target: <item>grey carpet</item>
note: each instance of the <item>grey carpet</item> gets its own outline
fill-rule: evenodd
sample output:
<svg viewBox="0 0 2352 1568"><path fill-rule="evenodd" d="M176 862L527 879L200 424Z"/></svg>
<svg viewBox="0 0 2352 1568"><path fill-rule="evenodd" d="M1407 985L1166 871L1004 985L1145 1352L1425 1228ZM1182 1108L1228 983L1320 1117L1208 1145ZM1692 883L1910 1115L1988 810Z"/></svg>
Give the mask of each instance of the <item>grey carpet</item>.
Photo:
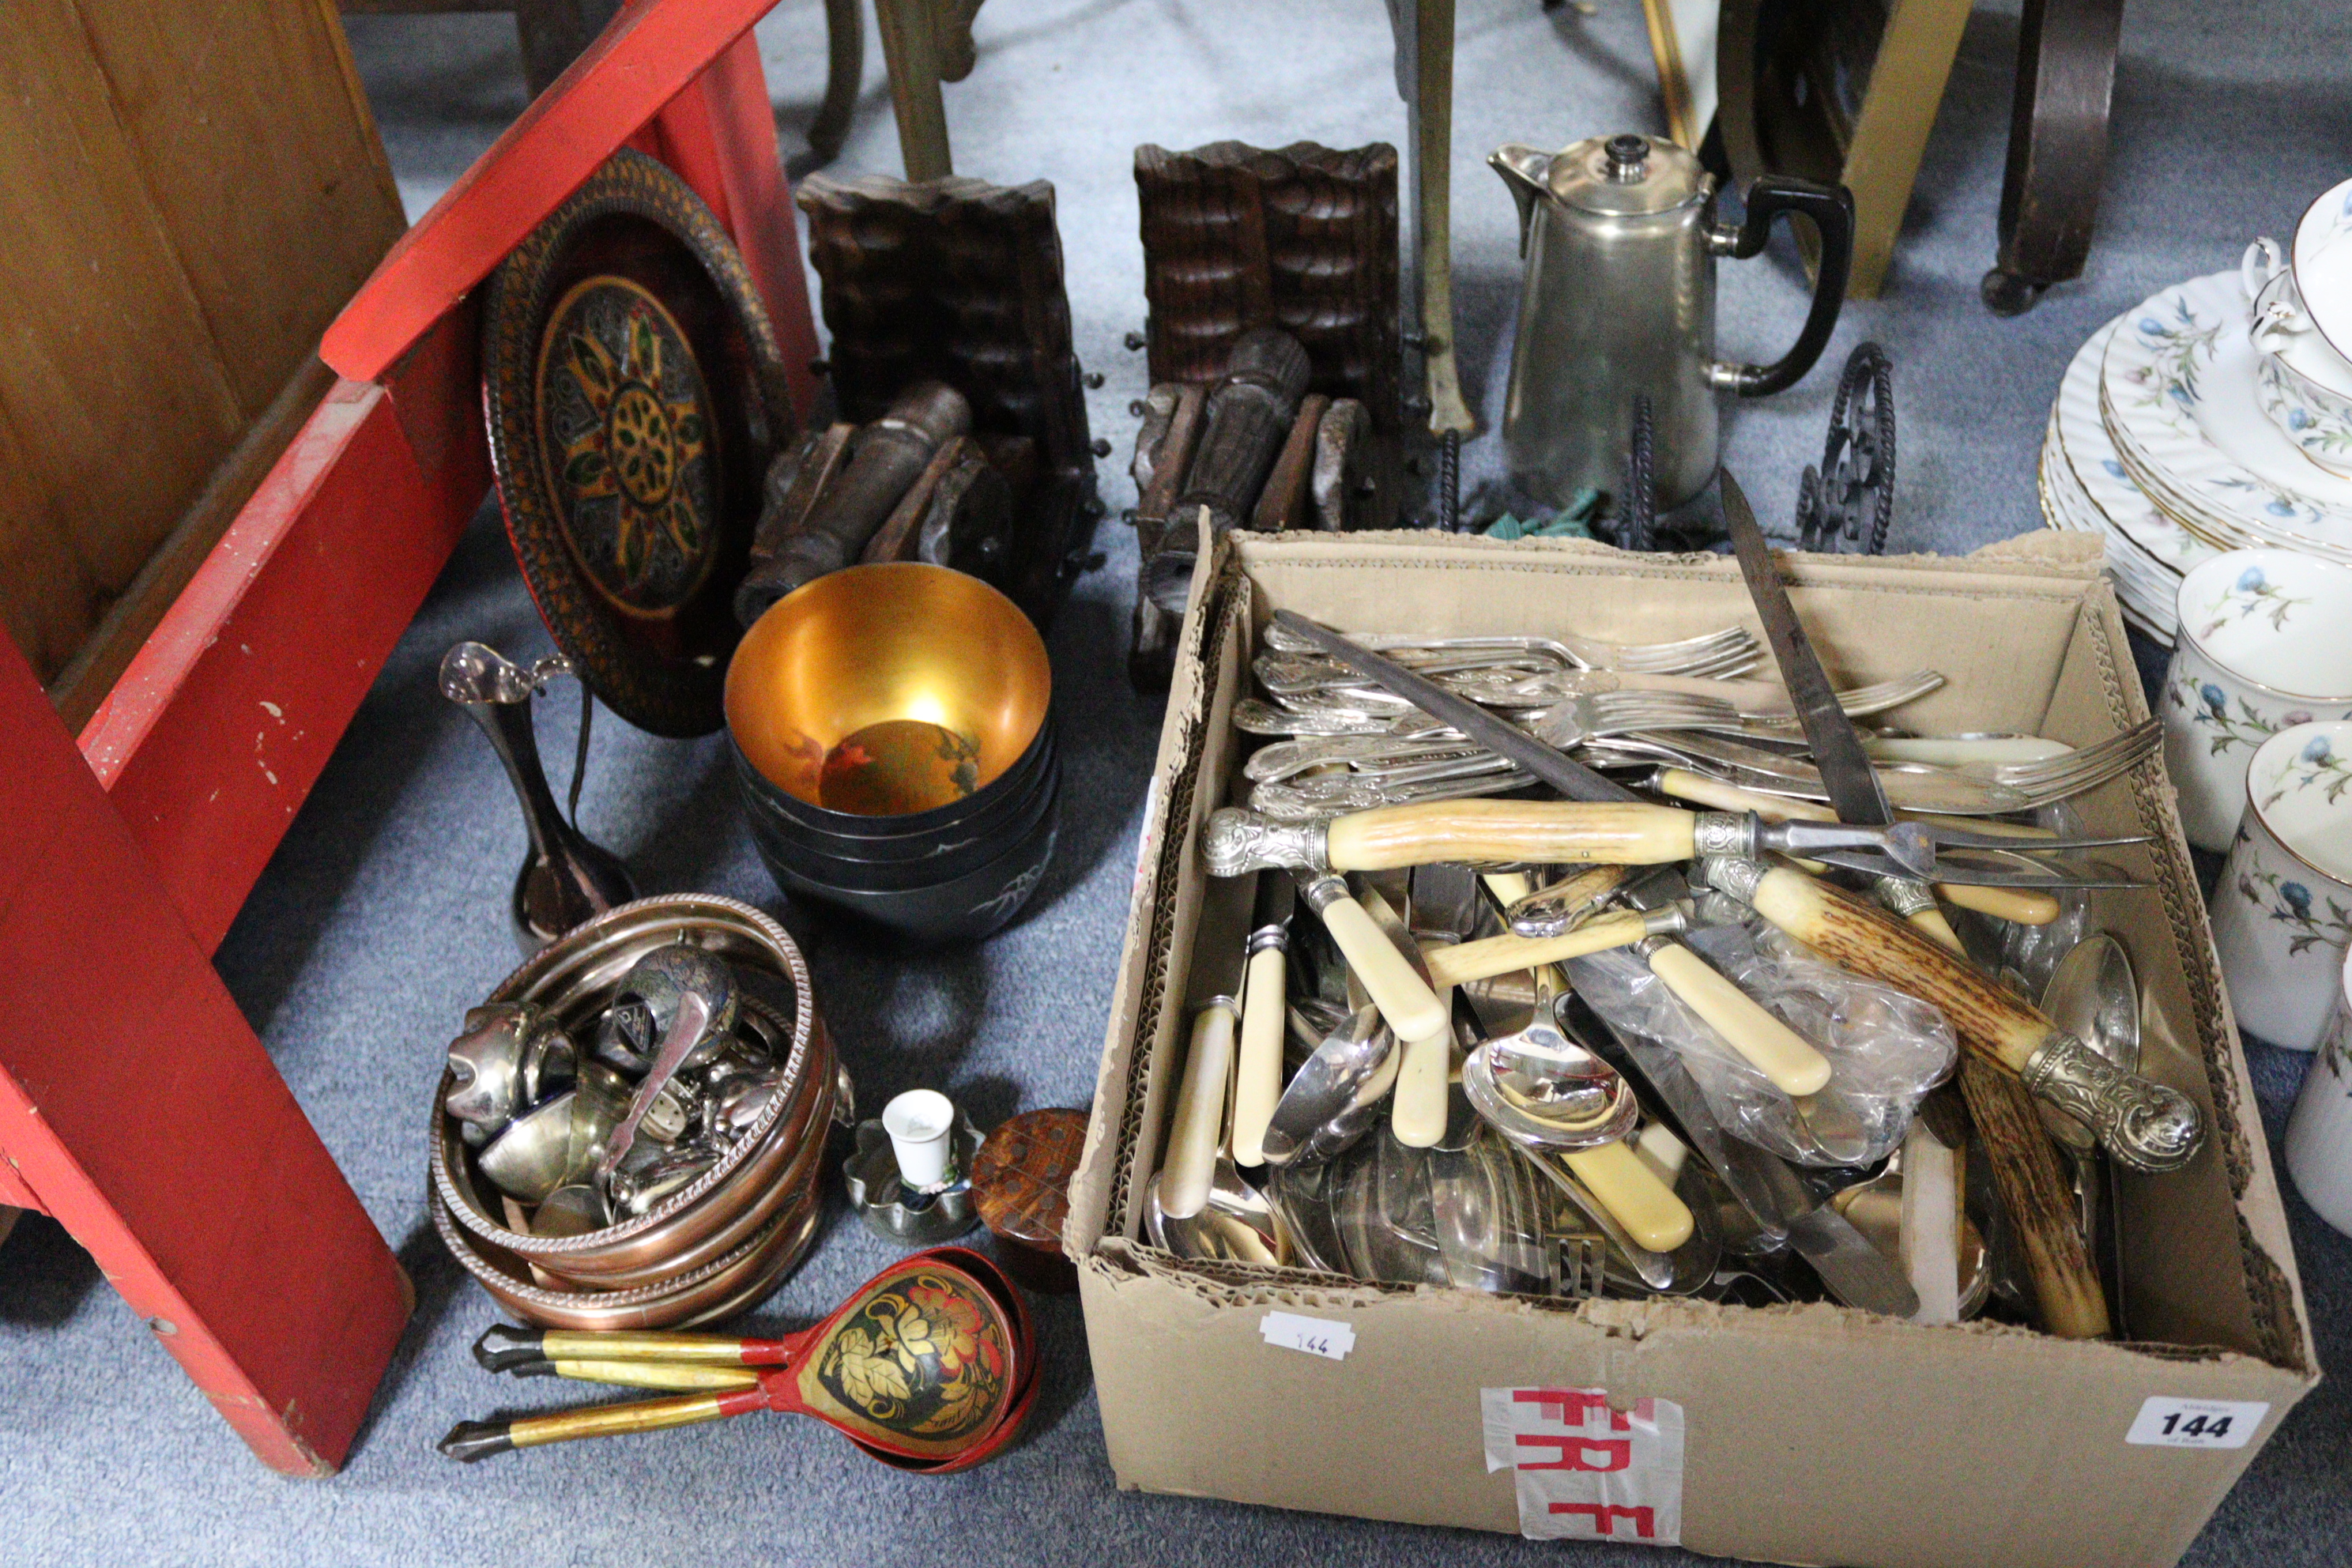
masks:
<svg viewBox="0 0 2352 1568"><path fill-rule="evenodd" d="M430 1447L450 1421L493 1408L502 1391L465 1353L492 1306L446 1259L423 1217L424 1114L443 1039L511 963L501 913L520 832L488 750L432 688L440 650L467 636L523 656L549 647L488 520L470 533L373 690L218 957L221 970L419 1289L419 1310L350 1467L332 1481L293 1484L262 1472L54 1224L28 1220L0 1252L0 1533L19 1561L48 1563L1247 1563L1322 1561L1658 1564L1672 1558L1118 1493L1105 1458L1077 1310L1066 1300L1042 1308L1046 1381L1027 1441L989 1468L940 1481L893 1477L810 1425L778 1416L456 1468ZM1904 473L1895 548L1958 551L2039 526L2032 468L2049 401L2069 353L2097 324L2163 284L2231 266L2251 235L2284 232L2305 201L2352 166L2345 59L2352 11L2139 1L2127 15L2106 197L2089 273L2019 321L1995 321L1975 299L1991 248L2017 21L2005 5L1971 20L1884 300L1850 307L1822 373L1731 420L1727 451L1769 524L1787 516L1801 466L1817 456L1836 364L1865 335L1886 344L1896 366ZM1143 318L1129 151L1134 144L1401 139L1379 0L1265 5L1235 0L994 0L979 16L980 67L946 93L960 173L1056 184L1079 352L1108 376L1091 416L1125 458L1143 364L1118 343ZM821 996L869 1106L919 1083L947 1086L985 1123L1020 1106L1085 1103L1091 1091L1157 714L1121 678L1132 536L1106 524L1107 569L1084 580L1052 638L1071 786L1062 854L1034 913L976 952L889 963L811 933ZM1515 286L1512 207L1482 157L1503 140L1548 143L1659 123L1639 5L1605 0L1592 17L1525 0L1464 0L1454 173L1465 380L1496 408ZM353 17L352 37L412 211L421 211L522 106L510 22L494 16ZM656 742L614 722L600 730L583 821L654 889L703 888L775 903L728 799L719 744ZM2352 1408L2333 1384L2308 1399L2254 1464L2189 1557L2205 1566L2340 1563L2352 1525ZM1784 242L1769 260L1726 268L1725 344L1766 358L1795 331L1802 294ZM891 1255L845 1216L755 1320L770 1330L810 1321ZM791 0L760 29L788 153L823 89L821 7ZM2339 1360L2352 1333L2352 1246L2286 1199L2323 1360ZM877 43L869 38L866 88L839 173L898 169ZM2257 1048L2253 1068L2274 1140L2303 1060ZM566 757L569 714L550 714L546 752ZM1485 440L1466 454L1470 479L1494 471ZM1113 517L1132 493L1111 479Z"/></svg>

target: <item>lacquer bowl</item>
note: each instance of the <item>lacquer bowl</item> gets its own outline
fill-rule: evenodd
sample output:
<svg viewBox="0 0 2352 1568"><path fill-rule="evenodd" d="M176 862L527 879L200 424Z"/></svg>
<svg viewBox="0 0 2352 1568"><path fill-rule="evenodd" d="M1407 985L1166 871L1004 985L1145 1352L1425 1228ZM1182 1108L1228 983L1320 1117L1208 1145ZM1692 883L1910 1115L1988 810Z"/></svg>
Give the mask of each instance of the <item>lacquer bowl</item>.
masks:
<svg viewBox="0 0 2352 1568"><path fill-rule="evenodd" d="M1049 717L1051 670L1035 628L1005 596L977 579L925 563L856 567L821 578L777 602L746 635L728 675L727 703L737 785L759 854L784 892L900 944L923 947L980 939L1009 921L1035 891L1056 837L1059 761Z"/></svg>
<svg viewBox="0 0 2352 1568"><path fill-rule="evenodd" d="M762 814L755 803L747 802L756 845L762 855L803 879L849 892L907 892L957 880L996 860L1030 833L1058 795L1058 770L1049 768L1006 802L1006 809L930 837L931 851L918 858L877 858L859 853L841 853L814 846L805 832Z"/></svg>
<svg viewBox="0 0 2352 1568"><path fill-rule="evenodd" d="M1006 824L1019 816L1057 766L1057 746L1050 722L1017 764L942 823L928 820L933 814L920 814L914 818L867 818L877 829L909 820L924 824L904 832L837 833L807 821L808 810L761 778L738 748L734 752L736 792L748 815L814 853L849 860L924 861L965 848L1003 830Z"/></svg>
<svg viewBox="0 0 2352 1568"><path fill-rule="evenodd" d="M1010 599L977 578L925 563L860 565L818 578L779 601L746 633L729 667L725 692L728 729L756 779L769 785L781 810L809 826L845 837L900 835L946 826L984 805L990 788L1018 767L1042 737L1051 696L1051 671L1041 636Z"/></svg>
<svg viewBox="0 0 2352 1568"><path fill-rule="evenodd" d="M1041 816L997 856L977 868L951 879L909 889L861 890L800 875L782 858L755 824L753 843L780 886L795 899L824 906L894 945L924 948L979 941L1010 922L1034 896L1051 859L1058 831L1058 783L1051 783Z"/></svg>

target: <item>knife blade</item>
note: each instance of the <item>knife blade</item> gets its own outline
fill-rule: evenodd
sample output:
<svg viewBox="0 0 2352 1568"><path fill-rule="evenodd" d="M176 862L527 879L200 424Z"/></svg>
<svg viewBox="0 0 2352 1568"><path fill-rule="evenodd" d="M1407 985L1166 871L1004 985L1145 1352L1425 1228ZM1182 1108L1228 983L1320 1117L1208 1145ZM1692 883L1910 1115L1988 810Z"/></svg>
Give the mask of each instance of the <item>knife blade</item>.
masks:
<svg viewBox="0 0 2352 1568"><path fill-rule="evenodd" d="M1727 468L1720 469L1721 498L1728 531L1744 578L1792 700L1831 804L1842 822L1881 827L1895 820L1857 730L1835 700L1834 690L1796 613L1742 489ZM1957 952L1962 946L1923 881L1888 874L1880 878L1885 901L1931 939Z"/></svg>
<svg viewBox="0 0 2352 1568"><path fill-rule="evenodd" d="M1837 700L1836 692L1800 621L1744 493L1727 468L1720 469L1721 496L1731 542L1818 771L1841 821L1854 825L1882 826L1895 821L1859 733Z"/></svg>
<svg viewBox="0 0 2352 1568"><path fill-rule="evenodd" d="M1637 1038L1618 1037L1625 1064L1675 1117L1690 1145L1704 1158L1768 1238L1785 1241L1812 1266L1832 1295L1848 1307L1907 1318L1918 1310L1917 1296L1901 1271L1871 1246L1843 1215L1815 1200L1804 1183L1784 1161L1724 1131L1686 1068L1671 1049Z"/></svg>
<svg viewBox="0 0 2352 1568"><path fill-rule="evenodd" d="M1253 879L1243 878L1204 885L1185 991L1192 1031L1159 1181L1162 1210L1171 1217L1181 1219L1196 1216L1208 1203L1223 1137L1228 1080L1233 1066Z"/></svg>

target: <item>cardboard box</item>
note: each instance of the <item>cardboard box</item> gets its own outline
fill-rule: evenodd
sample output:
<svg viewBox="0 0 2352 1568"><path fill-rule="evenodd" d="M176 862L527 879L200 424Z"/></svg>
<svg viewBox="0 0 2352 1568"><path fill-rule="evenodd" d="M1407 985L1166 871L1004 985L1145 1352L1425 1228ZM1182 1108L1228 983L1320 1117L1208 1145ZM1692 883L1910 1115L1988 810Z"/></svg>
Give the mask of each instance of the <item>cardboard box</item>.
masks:
<svg viewBox="0 0 2352 1568"><path fill-rule="evenodd" d="M1788 1563L1956 1568L2171 1564L2318 1371L2259 1120L2160 761L2077 802L2092 832L2149 832L2157 842L2125 853L2158 887L2098 894L2093 919L2125 942L2144 986L2147 1071L2196 1099L2210 1117L2206 1150L2182 1173L2120 1183L2133 1343L2069 1342L1986 1322L1929 1329L1824 1304L1757 1310L1682 1300L1540 1303L1461 1291L1348 1285L1301 1271L1187 1263L1150 1247L1139 1227L1187 1039L1182 1001L1206 881L1195 836L1227 795L1240 749L1226 715L1247 687L1257 630L1280 607L1347 626L1449 633L1579 633L1623 641L1687 636L1756 618L1734 563L1726 558L1634 556L1591 545L1388 534L1331 539L1255 536L1230 541L1202 563L1164 727L1093 1118L1070 1220L1108 1451L1121 1486L1427 1524L1521 1531L1520 1489L1559 1478L1487 1464L1486 1391L1602 1390L1620 1420L1553 1392L1549 1415L1596 1436L1568 1468L1604 1472L1632 1451L1655 1495L1679 1440L1678 1510L1570 1507L1575 1531L1679 1542L1696 1552ZM2147 716L2117 611L2091 542L2046 532L1959 559L1794 557L1794 598L1835 677L1859 682L1934 667L1950 682L1903 715L1922 730L2023 730L2087 744ZM1354 1337L1342 1360L1302 1352L1264 1337L1269 1310L1343 1323Z"/></svg>

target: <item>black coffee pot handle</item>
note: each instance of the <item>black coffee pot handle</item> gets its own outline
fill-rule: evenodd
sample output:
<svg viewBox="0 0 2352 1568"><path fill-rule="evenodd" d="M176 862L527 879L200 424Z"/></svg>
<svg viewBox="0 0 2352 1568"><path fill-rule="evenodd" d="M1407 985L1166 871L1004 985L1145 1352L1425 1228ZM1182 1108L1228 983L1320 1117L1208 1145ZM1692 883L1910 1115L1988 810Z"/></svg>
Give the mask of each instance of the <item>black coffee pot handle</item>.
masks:
<svg viewBox="0 0 2352 1568"><path fill-rule="evenodd" d="M1808 217L1821 237L1818 268L1810 312L1797 342L1782 358L1769 365L1725 366L1728 387L1742 396L1762 396L1793 385L1809 372L1829 342L1844 298L1851 270L1855 212L1851 194L1843 185L1826 185L1793 177L1769 174L1758 177L1747 187L1744 221L1737 231L1728 231L1727 253L1736 258L1750 258L1764 250L1774 217L1783 214Z"/></svg>

